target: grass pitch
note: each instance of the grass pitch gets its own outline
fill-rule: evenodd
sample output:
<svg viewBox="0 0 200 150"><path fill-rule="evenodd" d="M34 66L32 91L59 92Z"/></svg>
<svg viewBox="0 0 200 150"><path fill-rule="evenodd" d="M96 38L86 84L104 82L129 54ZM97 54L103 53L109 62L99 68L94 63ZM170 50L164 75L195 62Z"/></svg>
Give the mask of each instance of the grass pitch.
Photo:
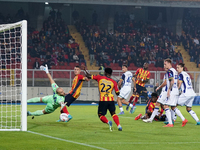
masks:
<svg viewBox="0 0 200 150"><path fill-rule="evenodd" d="M140 120L136 121L133 119L140 113L144 114L145 106L138 106L134 114L129 114L129 112L125 112L125 115L119 117L123 130L124 131L118 131L115 123L113 123L114 131L110 133L108 125L101 122L97 115L97 110L98 106L73 105L69 107L69 111L73 118L70 122L66 123L62 122L56 122L59 117L59 109L52 114L35 117L35 119L28 118L28 132L0 132L0 150L71 150L89 150L98 149L107 150L105 149L114 150L152 150L175 150L179 149L186 150L190 149L193 150L199 150L200 144L200 135L199 137L200 126L195 125L196 123L190 115L190 114L186 112L185 107L179 107L182 113L189 121L185 127L181 127L181 119L178 118L173 128L163 128L163 122L144 123ZM33 111L43 109L46 105L28 105L28 110ZM200 118L200 106L194 106L193 109ZM108 120L113 120L108 112L107 116ZM116 106L116 112L119 113L119 108Z"/></svg>

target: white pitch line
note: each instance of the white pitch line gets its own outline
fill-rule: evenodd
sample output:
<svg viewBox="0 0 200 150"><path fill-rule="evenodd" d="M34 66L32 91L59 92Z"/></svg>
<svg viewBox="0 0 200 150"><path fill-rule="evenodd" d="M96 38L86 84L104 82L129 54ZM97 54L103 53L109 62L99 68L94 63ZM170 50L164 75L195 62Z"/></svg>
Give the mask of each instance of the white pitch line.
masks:
<svg viewBox="0 0 200 150"><path fill-rule="evenodd" d="M134 117L130 117L120 116L118 114L118 117L123 118L127 118L136 119Z"/></svg>
<svg viewBox="0 0 200 150"><path fill-rule="evenodd" d="M108 145L112 144L127 145L127 144L132 145L138 145L153 144L153 145L160 144L158 145L163 144L199 144L200 142L92 142L87 144L101 144L102 145L103 144Z"/></svg>
<svg viewBox="0 0 200 150"><path fill-rule="evenodd" d="M81 145L88 147L89 147L102 150L107 150L107 149L100 147L87 144L73 141L59 138L47 135L35 132L31 131L27 131L27 132L38 135L43 136L49 138L58 140L70 143Z"/></svg>

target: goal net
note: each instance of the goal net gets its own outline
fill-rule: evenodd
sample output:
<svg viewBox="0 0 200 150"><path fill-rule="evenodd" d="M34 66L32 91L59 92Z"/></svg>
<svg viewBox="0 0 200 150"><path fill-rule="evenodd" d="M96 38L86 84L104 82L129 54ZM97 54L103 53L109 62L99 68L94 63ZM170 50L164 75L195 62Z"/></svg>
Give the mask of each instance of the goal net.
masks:
<svg viewBox="0 0 200 150"><path fill-rule="evenodd" d="M11 24L6 24L0 25L0 131L27 131L27 22L26 20Z"/></svg>

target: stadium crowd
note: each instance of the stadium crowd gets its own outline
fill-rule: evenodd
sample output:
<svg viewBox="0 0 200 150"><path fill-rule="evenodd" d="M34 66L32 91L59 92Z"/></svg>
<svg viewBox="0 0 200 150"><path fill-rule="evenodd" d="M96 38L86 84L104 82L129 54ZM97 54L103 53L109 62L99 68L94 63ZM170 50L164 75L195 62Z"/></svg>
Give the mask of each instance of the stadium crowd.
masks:
<svg viewBox="0 0 200 150"><path fill-rule="evenodd" d="M87 24L86 18L79 19L79 14L76 9L72 14L76 28L81 34L85 43L89 50L90 60L90 65L92 65L96 59L96 65L99 66L102 64L106 66L115 65L120 66L125 63L132 66L139 67L145 62L149 62L150 66L161 68L163 67L163 60L166 58L171 58L174 64L184 61L180 52L175 53L175 46L182 44L191 57L190 62L197 62L197 67L200 66L200 55L199 48L200 50L199 40L200 34L199 23L199 17L196 15L191 15L190 11L185 11L183 22L183 31L181 36L176 35L167 28L157 25L153 25L149 22L139 21L134 21L134 14L122 14L116 13L114 17L114 31L100 28L98 25L98 14L94 11L92 15L92 25ZM60 11L51 10L47 19L43 23L42 30L38 31L29 25L28 28L28 65L29 69L36 68L42 64L48 64L50 68L52 67L69 65L69 63L86 63L84 56L79 49L79 45L75 41L69 34L69 30L62 18L62 15ZM11 17L9 14L5 17L0 12L0 24L15 22L24 19L29 20L29 17L27 13L25 14L22 8L17 11L15 16Z"/></svg>
<svg viewBox="0 0 200 150"><path fill-rule="evenodd" d="M41 64L48 64L49 68L59 66L69 66L69 63L76 63L80 64L82 63L86 63L84 57L84 56L79 49L79 46L75 41L70 35L69 30L67 26L63 20L61 16L62 15L59 11L51 10L49 14L49 17L43 22L43 26L41 30L39 31L38 31L30 26L30 23L28 26L28 35L27 39L28 47L28 69L33 69L33 68L37 69ZM0 22L3 24L10 23L25 19L28 20L28 14L24 14L24 12L22 8L21 8L14 17L10 17L10 15L4 16L0 14ZM68 67L68 69L72 69L72 67ZM8 64L10 63L5 62Z"/></svg>
<svg viewBox="0 0 200 150"><path fill-rule="evenodd" d="M156 67L163 67L163 60L166 58L171 58L174 64L184 61L180 52L176 53L174 50L176 45L180 45L180 37L171 32L166 28L157 26L156 25L152 25L148 22L139 21L135 21L132 14L124 14L120 15L116 12L114 23L114 30L104 30L100 28L96 25L88 25L85 19L76 22L76 26L78 30L82 35L87 47L88 47L90 56L91 64L93 63L92 58L95 57L97 61L97 65L103 64L110 65L110 63L117 63L120 67L124 63L131 64L135 64L136 67L140 67L144 62L148 62Z"/></svg>
<svg viewBox="0 0 200 150"><path fill-rule="evenodd" d="M185 12L183 22L183 33L181 37L181 42L185 49L191 57L190 61L193 62L197 63L197 67L200 67L200 47L199 43L200 33L200 26L199 28L200 22L200 16L196 15L192 15L189 9Z"/></svg>

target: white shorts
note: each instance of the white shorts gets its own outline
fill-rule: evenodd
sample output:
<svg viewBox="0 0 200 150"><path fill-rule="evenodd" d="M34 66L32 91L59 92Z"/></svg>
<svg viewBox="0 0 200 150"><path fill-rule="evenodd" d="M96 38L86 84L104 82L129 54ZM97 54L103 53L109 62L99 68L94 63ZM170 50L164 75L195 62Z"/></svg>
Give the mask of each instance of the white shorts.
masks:
<svg viewBox="0 0 200 150"><path fill-rule="evenodd" d="M195 96L186 96L183 94L181 94L178 99L178 105L183 106L184 105L188 107L192 107L192 106Z"/></svg>
<svg viewBox="0 0 200 150"><path fill-rule="evenodd" d="M178 99L178 95L176 95L170 94L170 97L167 97L165 101L164 105L172 106L176 106L177 104Z"/></svg>
<svg viewBox="0 0 200 150"><path fill-rule="evenodd" d="M126 100L128 97L131 91L131 88L122 88L120 91L120 93L118 97L122 98Z"/></svg>
<svg viewBox="0 0 200 150"><path fill-rule="evenodd" d="M167 97L167 92L166 91L162 91L161 94L160 94L158 99L157 102L161 104L164 104Z"/></svg>

